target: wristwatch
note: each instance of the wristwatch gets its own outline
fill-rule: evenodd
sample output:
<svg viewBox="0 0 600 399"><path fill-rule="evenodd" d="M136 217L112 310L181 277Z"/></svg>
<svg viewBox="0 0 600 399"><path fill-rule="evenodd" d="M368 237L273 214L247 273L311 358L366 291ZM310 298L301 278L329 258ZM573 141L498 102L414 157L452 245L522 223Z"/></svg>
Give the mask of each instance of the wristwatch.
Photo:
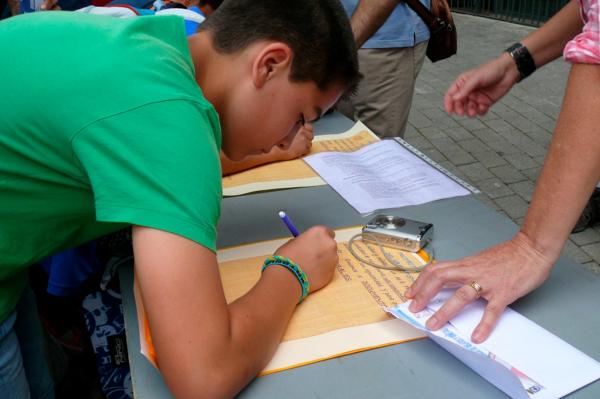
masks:
<svg viewBox="0 0 600 399"><path fill-rule="evenodd" d="M520 75L519 81L521 81L533 73L536 69L535 63L531 55L526 47L522 43L517 42L504 51L508 52L515 62L518 71Z"/></svg>

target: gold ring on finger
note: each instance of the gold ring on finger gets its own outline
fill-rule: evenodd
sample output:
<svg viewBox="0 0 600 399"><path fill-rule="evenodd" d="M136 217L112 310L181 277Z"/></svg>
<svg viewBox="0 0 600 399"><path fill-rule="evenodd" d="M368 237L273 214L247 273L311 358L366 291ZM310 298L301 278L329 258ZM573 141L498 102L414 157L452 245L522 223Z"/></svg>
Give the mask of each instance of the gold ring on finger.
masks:
<svg viewBox="0 0 600 399"><path fill-rule="evenodd" d="M468 285L471 287L475 290L477 298L477 299L480 298L483 290L482 286L477 282L475 281L470 281L472 282Z"/></svg>

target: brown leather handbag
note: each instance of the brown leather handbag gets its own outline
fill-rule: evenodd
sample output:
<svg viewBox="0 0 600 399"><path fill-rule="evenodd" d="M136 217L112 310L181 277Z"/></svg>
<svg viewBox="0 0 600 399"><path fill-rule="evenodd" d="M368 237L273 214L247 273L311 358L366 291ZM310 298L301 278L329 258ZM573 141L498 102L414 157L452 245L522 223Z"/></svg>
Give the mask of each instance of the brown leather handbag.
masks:
<svg viewBox="0 0 600 399"><path fill-rule="evenodd" d="M430 37L426 52L427 57L433 62L448 58L457 53L457 33L449 5L447 0L431 0L432 3L437 2L438 7L432 8L432 11L428 10L419 0L404 0L407 5L423 20L430 30Z"/></svg>

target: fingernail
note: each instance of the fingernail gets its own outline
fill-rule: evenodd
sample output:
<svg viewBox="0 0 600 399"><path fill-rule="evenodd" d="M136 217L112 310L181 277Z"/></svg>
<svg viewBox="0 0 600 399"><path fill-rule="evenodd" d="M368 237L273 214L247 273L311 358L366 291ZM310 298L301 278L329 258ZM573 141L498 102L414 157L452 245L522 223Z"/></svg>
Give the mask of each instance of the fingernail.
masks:
<svg viewBox="0 0 600 399"><path fill-rule="evenodd" d="M426 323L426 327L431 330L433 330L437 328L438 320L436 317L437 316L431 316Z"/></svg>
<svg viewBox="0 0 600 399"><path fill-rule="evenodd" d="M412 296L412 288L409 287L405 292L404 295L406 298L411 298Z"/></svg>
<svg viewBox="0 0 600 399"><path fill-rule="evenodd" d="M479 331L475 331L472 335L472 341L477 344L482 342L482 333Z"/></svg>
<svg viewBox="0 0 600 399"><path fill-rule="evenodd" d="M409 310L412 312L416 312L418 308L418 304L417 301L413 300L409 306Z"/></svg>

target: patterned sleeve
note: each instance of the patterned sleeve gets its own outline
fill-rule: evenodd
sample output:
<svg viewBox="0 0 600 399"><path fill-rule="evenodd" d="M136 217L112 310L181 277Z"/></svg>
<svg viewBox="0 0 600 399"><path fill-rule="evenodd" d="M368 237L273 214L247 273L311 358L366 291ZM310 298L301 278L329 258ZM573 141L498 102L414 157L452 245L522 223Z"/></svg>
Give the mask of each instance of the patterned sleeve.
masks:
<svg viewBox="0 0 600 399"><path fill-rule="evenodd" d="M582 32L576 36L573 40L569 41L565 47L563 54L565 60L572 63L596 64L600 64L600 0L579 0L581 16L584 24Z"/></svg>

